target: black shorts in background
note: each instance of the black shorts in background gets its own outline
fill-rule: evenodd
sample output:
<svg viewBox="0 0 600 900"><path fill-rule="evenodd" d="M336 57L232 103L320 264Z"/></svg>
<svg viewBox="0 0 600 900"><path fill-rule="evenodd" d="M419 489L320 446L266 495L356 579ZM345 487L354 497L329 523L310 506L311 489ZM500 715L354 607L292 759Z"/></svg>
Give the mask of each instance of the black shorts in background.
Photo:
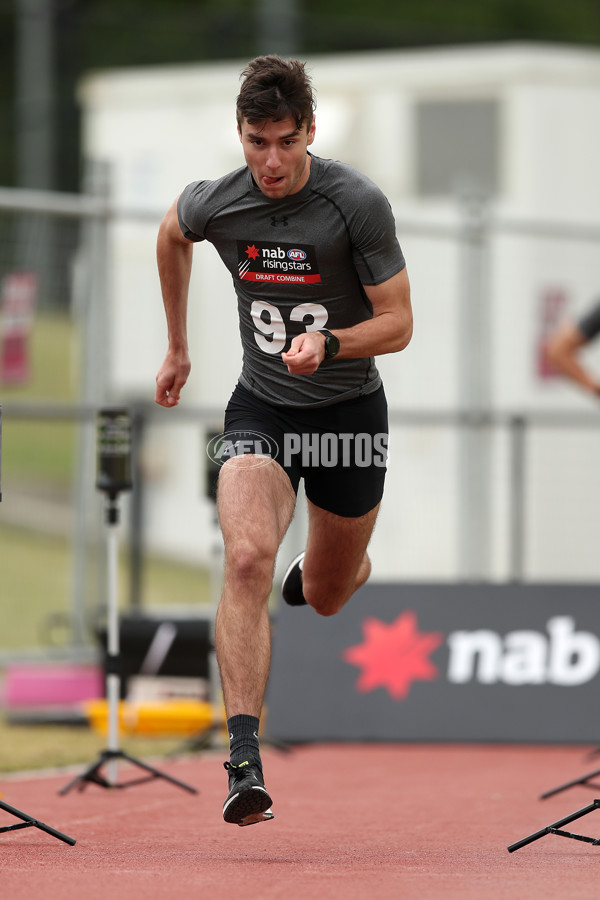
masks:
<svg viewBox="0 0 600 900"><path fill-rule="evenodd" d="M273 458L284 468L296 493L300 479L304 477L306 497L316 506L343 517L360 517L372 509L381 501L386 473L388 437L387 404L383 387L368 395L317 408L278 407L264 402L238 383L231 397L225 413L225 430L226 444L235 455L259 453Z"/></svg>

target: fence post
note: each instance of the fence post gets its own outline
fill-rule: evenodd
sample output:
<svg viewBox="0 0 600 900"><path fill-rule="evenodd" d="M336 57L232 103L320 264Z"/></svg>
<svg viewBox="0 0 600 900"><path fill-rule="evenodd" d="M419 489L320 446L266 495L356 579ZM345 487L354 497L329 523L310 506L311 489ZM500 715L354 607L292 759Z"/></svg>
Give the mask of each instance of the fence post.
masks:
<svg viewBox="0 0 600 900"><path fill-rule="evenodd" d="M473 194L462 199L461 210L463 219L460 240L458 359L458 389L459 407L466 417L458 437L459 456L458 469L459 486L458 561L458 577L467 580L481 580L489 577L491 553L491 507L489 487L491 478L491 433L488 420L491 403L490 342L490 301L488 277L489 234L486 206L482 197Z"/></svg>
<svg viewBox="0 0 600 900"><path fill-rule="evenodd" d="M108 213L99 212L83 222L83 251L75 278L73 304L75 313L79 320L82 346L82 381L80 389L80 401L84 407L94 409L108 402L107 391L107 374L109 370L108 330ZM95 422L86 417L78 426L74 496L73 567L71 617L74 644L85 643L87 583L90 534L99 534L100 510L94 487L96 472L96 445ZM98 163L86 175L88 195L103 199L109 197L107 167Z"/></svg>
<svg viewBox="0 0 600 900"><path fill-rule="evenodd" d="M508 543L509 549L509 576L511 581L518 583L523 580L525 564L525 541L526 529L525 516L526 512L525 487L526 420L522 415L511 416L509 421L510 437L510 500L508 524L510 530Z"/></svg>

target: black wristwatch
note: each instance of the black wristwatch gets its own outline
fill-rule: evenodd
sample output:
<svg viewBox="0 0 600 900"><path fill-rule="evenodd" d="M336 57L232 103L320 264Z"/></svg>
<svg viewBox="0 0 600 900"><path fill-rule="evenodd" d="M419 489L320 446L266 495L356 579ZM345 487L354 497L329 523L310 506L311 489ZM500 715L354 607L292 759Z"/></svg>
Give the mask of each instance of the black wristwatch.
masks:
<svg viewBox="0 0 600 900"><path fill-rule="evenodd" d="M327 329L320 329L319 333L323 334L325 338L324 350L325 348L325 359L332 358L338 354L340 349L340 340Z"/></svg>

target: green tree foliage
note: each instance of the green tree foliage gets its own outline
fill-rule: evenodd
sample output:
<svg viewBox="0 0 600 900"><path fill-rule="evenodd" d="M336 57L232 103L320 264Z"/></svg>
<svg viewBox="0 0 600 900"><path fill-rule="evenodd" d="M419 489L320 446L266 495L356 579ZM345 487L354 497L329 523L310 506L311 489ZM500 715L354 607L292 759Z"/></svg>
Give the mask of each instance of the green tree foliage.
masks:
<svg viewBox="0 0 600 900"><path fill-rule="evenodd" d="M544 0L399 0L371 0L367 3L362 0L304 0L303 11L307 44L313 52L412 47L480 42L521 41L565 42L595 45L600 45L600 4L595 0L572 0L567 4Z"/></svg>

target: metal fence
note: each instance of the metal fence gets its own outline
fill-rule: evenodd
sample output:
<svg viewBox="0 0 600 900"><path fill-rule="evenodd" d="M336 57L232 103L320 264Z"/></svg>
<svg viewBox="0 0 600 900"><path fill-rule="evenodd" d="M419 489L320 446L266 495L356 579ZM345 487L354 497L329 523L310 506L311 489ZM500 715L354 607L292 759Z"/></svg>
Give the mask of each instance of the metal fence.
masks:
<svg viewBox="0 0 600 900"><path fill-rule="evenodd" d="M493 219L479 203L465 203L455 224L445 226L431 222L401 221L398 228L410 238L454 243L460 251L459 408L391 409L390 420L400 459L409 460L391 480L392 499L373 541L382 561L392 553L385 533L395 529L409 558L413 540L424 549L407 560L397 577L408 580L487 581L600 580L597 525L600 496L597 462L600 455L600 419L592 412L515 409L492 410L488 367L490 323L490 246L497 236L594 244L600 242L600 228L584 225ZM99 406L110 401L103 376L110 366L109 291L110 226L117 220L159 219L148 213L115 211L110 205L101 171L85 195L56 195L0 189L0 281L16 271L35 271L39 278L38 315L67 319L72 330L53 351L45 382L36 386L5 384L2 389L5 458L0 526L6 532L16 529L59 534L66 540L68 561L64 597L48 599L48 606L60 609L65 633L56 654L86 655L90 645L90 620L102 603L102 514L100 497L95 496L95 417ZM148 483L143 461L145 444L158 412L149 404L132 403L136 438L136 486L127 505L128 603L138 609L145 607L144 570L149 551L145 524ZM168 423L204 434L222 414L221 408L190 406L178 409ZM4 608L25 609L27 602L14 583L1 599ZM198 502L210 506L198 478ZM0 660L22 649L3 649L0 637ZM70 377L52 381L62 364ZM430 437L440 447L428 457ZM422 491L405 488L418 480ZM40 653L52 649L42 639ZM60 429L67 430L62 442L56 438Z"/></svg>

